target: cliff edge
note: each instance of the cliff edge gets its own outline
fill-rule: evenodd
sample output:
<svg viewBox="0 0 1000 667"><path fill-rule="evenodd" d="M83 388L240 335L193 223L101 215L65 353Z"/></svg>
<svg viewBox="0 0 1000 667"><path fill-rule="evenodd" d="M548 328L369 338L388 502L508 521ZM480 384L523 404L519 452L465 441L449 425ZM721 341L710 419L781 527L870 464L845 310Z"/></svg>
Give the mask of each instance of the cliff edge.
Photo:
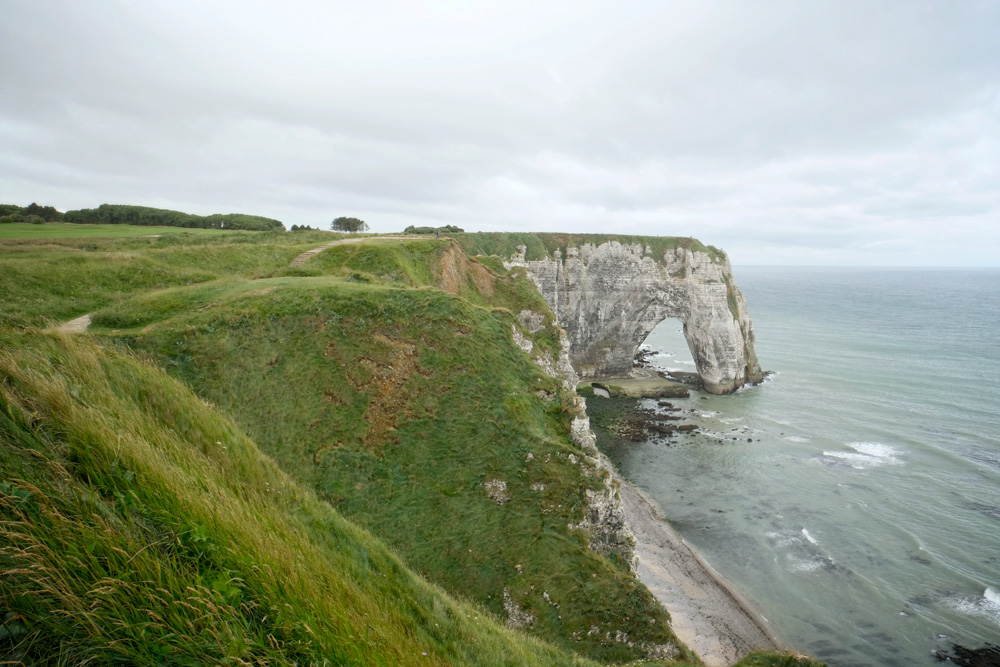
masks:
<svg viewBox="0 0 1000 667"><path fill-rule="evenodd" d="M657 324L672 316L683 323L685 337L706 391L718 394L730 393L743 386L760 382L764 378L755 353L753 327L744 298L733 277L726 253L691 239L667 237L631 237L537 234L538 243L532 245L529 238L513 239L518 244L512 249L493 244L508 267L524 266L568 335L570 343L570 360L582 379L628 376L635 351ZM475 239L469 244L480 250L490 246L489 239Z"/></svg>

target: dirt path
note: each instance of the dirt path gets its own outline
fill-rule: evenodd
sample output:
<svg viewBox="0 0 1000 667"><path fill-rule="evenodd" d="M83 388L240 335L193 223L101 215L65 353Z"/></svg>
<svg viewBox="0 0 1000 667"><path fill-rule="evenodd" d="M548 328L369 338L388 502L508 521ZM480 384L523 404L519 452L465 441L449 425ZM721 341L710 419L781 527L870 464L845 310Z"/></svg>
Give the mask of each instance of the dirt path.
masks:
<svg viewBox="0 0 1000 667"><path fill-rule="evenodd" d="M780 646L770 633L765 620L757 615L694 553L645 496L634 486L615 472L628 521L637 541L636 554L639 558L638 577L670 612L672 627L677 637L699 656L708 667L722 667L733 664L751 651L761 649L780 650Z"/></svg>
<svg viewBox="0 0 1000 667"><path fill-rule="evenodd" d="M364 239L358 238L356 239L341 239L327 243L311 249L302 253L293 259L289 266L299 266L311 257L326 249L334 246L360 242Z"/></svg>
<svg viewBox="0 0 1000 667"><path fill-rule="evenodd" d="M61 324L50 329L51 331L55 331L67 333L82 333L86 331L91 322L91 314L86 314Z"/></svg>

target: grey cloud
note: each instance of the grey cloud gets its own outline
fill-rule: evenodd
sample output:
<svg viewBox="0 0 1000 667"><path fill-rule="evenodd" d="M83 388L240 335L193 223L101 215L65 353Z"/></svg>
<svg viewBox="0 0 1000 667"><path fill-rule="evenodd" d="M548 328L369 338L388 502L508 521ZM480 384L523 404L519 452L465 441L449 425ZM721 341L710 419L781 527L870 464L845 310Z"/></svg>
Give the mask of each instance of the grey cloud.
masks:
<svg viewBox="0 0 1000 667"><path fill-rule="evenodd" d="M0 32L0 200L26 203L38 199L66 209L114 201L171 206L195 212L245 210L317 227L338 214L359 215L386 232L410 224L458 224L471 229L553 229L694 235L752 263L789 262L796 256L827 263L1000 263L1000 39L1000 5L991 2L845 1L678 2L332 3L301 1L277 7L233 2L112 3L9 0ZM943 228L954 229L972 250L949 246L947 257L933 255Z"/></svg>

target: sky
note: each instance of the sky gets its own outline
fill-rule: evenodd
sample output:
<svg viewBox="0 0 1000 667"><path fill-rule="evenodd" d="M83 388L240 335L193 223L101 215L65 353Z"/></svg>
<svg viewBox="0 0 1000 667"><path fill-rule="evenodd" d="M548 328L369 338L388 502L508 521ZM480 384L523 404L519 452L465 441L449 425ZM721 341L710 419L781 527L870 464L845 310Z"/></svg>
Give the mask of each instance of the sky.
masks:
<svg viewBox="0 0 1000 667"><path fill-rule="evenodd" d="M456 225L468 231L546 231L691 236L726 250L734 265L1000 266L1000 0L673 0L445 2L263 0L0 0L0 203L53 205L62 211L111 203L147 205L201 214L245 212L325 229L336 216L362 217L374 232L396 232L409 225Z"/></svg>

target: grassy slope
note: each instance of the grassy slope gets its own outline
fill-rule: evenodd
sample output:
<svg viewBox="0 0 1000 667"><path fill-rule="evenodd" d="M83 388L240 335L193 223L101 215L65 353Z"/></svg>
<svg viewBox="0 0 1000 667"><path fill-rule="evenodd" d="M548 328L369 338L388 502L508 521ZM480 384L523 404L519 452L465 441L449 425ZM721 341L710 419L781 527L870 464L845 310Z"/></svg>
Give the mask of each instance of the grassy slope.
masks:
<svg viewBox="0 0 1000 667"><path fill-rule="evenodd" d="M370 534L348 523L269 460L233 423L160 371L119 353L104 351L87 340L0 330L0 519L4 538L0 545L0 659L37 664L221 664L516 665L585 664L580 659L504 629L477 608L456 602L418 578Z"/></svg>
<svg viewBox="0 0 1000 667"><path fill-rule="evenodd" d="M147 314L165 311L145 297L95 314L95 325L135 326L119 333L130 345L153 353L165 367L232 416L293 476L307 483L342 512L392 543L418 571L449 590L484 604L492 613L503 617L503 591L507 587L514 601L537 617L533 633L607 662L643 657L642 647L613 639L625 635L643 646L674 642L664 613L624 566L591 552L583 535L566 527L583 519L586 489L599 489L603 480L592 470L569 462L586 454L568 439L568 402L557 381L544 375L510 338L516 312L528 308L552 315L525 277L495 276L476 267L449 242L428 240L339 246L318 255L308 270L328 275L257 280L251 290L220 295L194 312L169 309L168 318L153 324ZM511 501L501 506L488 497L484 484L492 478L505 481ZM172 292L168 301L204 304L208 297L192 287L186 296ZM540 347L550 347L555 335L550 326L537 336ZM456 294L426 287L441 283Z"/></svg>
<svg viewBox="0 0 1000 667"><path fill-rule="evenodd" d="M388 243L336 248L291 272L283 266L297 252L332 238L328 235L235 235L214 244L188 238L172 243L120 240L85 248L69 243L20 247L0 260L39 280L10 282L4 300L20 303L13 320L18 326L47 312L68 311L65 293L44 291L42 263L56 281L74 275L101 279L69 296L114 305L95 316L97 327L126 329L118 338L155 352L166 366L232 414L293 477L394 542L412 565L498 615L500 586L507 584L518 602L537 614L536 632L606 661L637 655L623 644L572 634L592 617L609 629L633 624L632 640L664 639L663 616L623 568L584 549L582 536L566 532L565 523L578 517L583 488L597 483L565 460L579 454L565 436L566 416L555 386L510 342L511 314L526 305L541 310L539 295L491 261L492 280L444 242ZM168 422L183 438L225 418L185 398ZM137 380L127 374L108 383L117 396L140 392L133 409L158 419L158 404L144 405L149 393L131 387ZM62 422L50 427L36 417L6 434L16 444L40 448L28 426L54 433L68 432ZM487 476L505 477L513 499L502 507L487 500L481 483ZM165 277L162 281L103 280L152 261ZM16 398L39 415L38 387L20 381ZM67 385L70 396L101 382L85 374ZM47 343L36 348L39 359L66 359L66 352ZM266 589L260 602L282 607L287 590ZM123 407L94 404L92 416L121 416ZM15 357L8 369L41 367L44 362ZM535 336L540 348L552 350L551 326ZM176 536L183 547L185 530L203 524L185 518ZM207 497L198 496L184 512L202 512ZM272 536L277 546L289 537L293 550L301 547L286 532ZM443 644L484 640L449 634ZM19 588L3 589L0 605L10 610L9 596ZM786 664L784 656L770 656L755 664ZM73 534L62 548L85 543L83 534ZM55 485L53 498L79 492ZM399 624L381 617L371 631L388 632L380 623ZM188 279L195 270L211 276L202 282ZM3 347L18 348L22 343L7 335ZM528 482L546 482L546 491L532 491ZM425 617L424 600L414 605L415 615ZM233 594L215 572L209 579ZM198 436L190 442L211 444L212 439ZM85 256L68 267L61 259ZM235 560L225 570L244 572ZM94 649L105 634L89 638ZM53 452L67 447L56 437ZM185 516L173 506L165 515ZM560 608L544 602L545 591ZM338 516L321 502L319 511ZM513 661L529 665L530 655Z"/></svg>

